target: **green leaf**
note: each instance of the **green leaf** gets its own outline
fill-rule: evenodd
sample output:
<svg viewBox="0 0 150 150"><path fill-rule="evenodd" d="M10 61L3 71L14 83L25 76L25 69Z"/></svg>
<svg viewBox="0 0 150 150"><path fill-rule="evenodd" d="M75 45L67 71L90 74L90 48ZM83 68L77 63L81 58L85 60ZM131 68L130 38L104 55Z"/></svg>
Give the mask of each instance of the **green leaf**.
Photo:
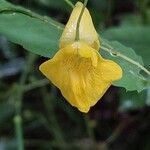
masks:
<svg viewBox="0 0 150 150"><path fill-rule="evenodd" d="M109 40L116 40L127 46L131 47L135 49L137 54L141 55L143 59L145 65L149 66L149 58L150 52L149 54L150 42L150 26L130 26L132 25L128 26L124 25L120 27L114 27L107 30L101 34L103 37Z"/></svg>
<svg viewBox="0 0 150 150"><path fill-rule="evenodd" d="M141 69L137 66L118 56L117 57L117 53L120 54L121 54L129 58L130 58L135 61L142 65L143 65L143 62L141 57L136 54L132 48L126 47L121 44L120 43L115 41L111 42L109 42L105 40L106 41L103 41L102 45L104 45L104 47L108 47L110 50L113 49L114 53L109 53L105 51L101 50L102 55L103 55L105 58L110 59L118 63L121 67L123 71L123 75L122 79L119 80L113 83L113 85L121 87L123 87L128 91L135 91L133 90L141 91L147 87L147 81L140 73ZM110 45L112 47L110 48L109 48Z"/></svg>
<svg viewBox="0 0 150 150"><path fill-rule="evenodd" d="M36 54L41 55L47 57L51 57L57 52L58 48L58 43L62 30L62 26L51 19L47 17L42 17L25 9L21 7L16 7L13 5L2 0L0 2L0 35L2 35L6 37L11 41L13 42L21 45L26 49Z"/></svg>

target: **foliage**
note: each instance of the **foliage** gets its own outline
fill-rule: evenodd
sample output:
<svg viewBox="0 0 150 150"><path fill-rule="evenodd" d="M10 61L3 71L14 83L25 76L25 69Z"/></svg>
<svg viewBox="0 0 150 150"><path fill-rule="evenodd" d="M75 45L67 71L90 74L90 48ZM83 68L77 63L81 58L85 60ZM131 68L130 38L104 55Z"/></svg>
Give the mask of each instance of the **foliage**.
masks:
<svg viewBox="0 0 150 150"><path fill-rule="evenodd" d="M145 26L141 25L135 26L127 25L123 25L119 27L113 27L107 30L106 32L102 33L102 35L103 37L108 39L109 40L117 40L124 44L128 46L130 46L135 49L137 54L138 54L144 58L143 60L146 66L147 65L148 67L149 63L149 53L150 41L149 43L150 35L150 26ZM145 38L142 38L143 37Z"/></svg>

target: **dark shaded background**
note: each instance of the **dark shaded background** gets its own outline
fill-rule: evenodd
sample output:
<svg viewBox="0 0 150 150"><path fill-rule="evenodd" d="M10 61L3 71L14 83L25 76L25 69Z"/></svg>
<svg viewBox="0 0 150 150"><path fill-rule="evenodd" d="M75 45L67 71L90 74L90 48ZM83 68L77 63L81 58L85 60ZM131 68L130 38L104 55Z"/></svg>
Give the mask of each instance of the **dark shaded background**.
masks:
<svg viewBox="0 0 150 150"><path fill-rule="evenodd" d="M26 150L48 150L63 149L108 150L150 150L150 89L142 91L141 93L134 92L127 92L125 89L112 86L98 103L92 108L88 114L82 114L77 109L70 106L63 98L59 90L46 80L38 70L39 65L47 59L29 53L20 46L9 42L5 37L0 36L0 150L16 150L16 142L14 124L14 116L15 112L14 107L14 101L18 98L22 99L23 133ZM89 0L87 8L88 7L91 13L96 28L101 34L107 38L118 40L124 44L135 48L137 53L142 55L145 65L149 68L149 58L150 54L149 50L150 38L147 44L143 39L144 37L139 36L137 41L139 45L144 45L139 48L133 39L130 39L130 35L129 35L123 39L124 33L119 30L114 31L121 34L115 37L109 34L109 30L114 28L118 29L129 26L133 28L133 33L135 26L145 27L150 25L150 6L148 0ZM33 11L43 15L47 15L64 24L66 23L71 12L71 7L63 0L9 0L14 4L23 6ZM18 89L22 79L25 78L24 92L18 93ZM77 2L74 0L73 3Z"/></svg>

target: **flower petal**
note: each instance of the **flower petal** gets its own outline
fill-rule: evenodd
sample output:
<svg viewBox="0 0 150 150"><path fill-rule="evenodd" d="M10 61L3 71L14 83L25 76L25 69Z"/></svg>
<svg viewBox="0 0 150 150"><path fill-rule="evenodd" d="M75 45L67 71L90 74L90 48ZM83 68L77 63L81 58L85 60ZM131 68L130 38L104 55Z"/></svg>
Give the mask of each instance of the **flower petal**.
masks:
<svg viewBox="0 0 150 150"><path fill-rule="evenodd" d="M113 63L108 61L101 58L97 51L85 44L81 42L76 42L73 44L69 45L66 47L58 51L54 57L54 58L47 61L43 63L40 67L40 71L49 79L60 89L62 94L67 100L71 105L77 107L80 111L84 112L88 112L91 106L95 105L97 102L103 95L109 87L111 84L113 79L108 75L105 71L112 73L111 66ZM118 68L115 66L113 71L116 72ZM105 79L105 75L107 76ZM108 77L107 81L106 79Z"/></svg>
<svg viewBox="0 0 150 150"><path fill-rule="evenodd" d="M116 63L110 60L103 59L103 60L100 67L101 69L101 73L103 77L104 80L106 81L110 81L117 80L122 78L122 70L120 66Z"/></svg>
<svg viewBox="0 0 150 150"><path fill-rule="evenodd" d="M100 45L97 32L96 31L93 24L92 19L88 10L85 8L83 15L81 19L79 30L80 37L80 41L87 43L88 45L97 50L99 49ZM77 21L79 17L81 10L83 6L84 5L80 2L77 2L77 5L76 3L75 7L72 12L68 22L66 26L60 39L60 48L64 48L65 47L69 44L71 44L75 41L76 29Z"/></svg>

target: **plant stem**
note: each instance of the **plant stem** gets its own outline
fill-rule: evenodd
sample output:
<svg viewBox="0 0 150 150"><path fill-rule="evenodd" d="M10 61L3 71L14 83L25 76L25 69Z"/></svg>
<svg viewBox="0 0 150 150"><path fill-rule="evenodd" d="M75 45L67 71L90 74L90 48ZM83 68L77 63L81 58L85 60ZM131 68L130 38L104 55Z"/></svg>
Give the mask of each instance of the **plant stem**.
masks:
<svg viewBox="0 0 150 150"><path fill-rule="evenodd" d="M73 3L69 0L64 0L67 4L73 8L74 8L74 7Z"/></svg>
<svg viewBox="0 0 150 150"><path fill-rule="evenodd" d="M38 80L28 84L24 85L23 90L25 92L30 91L30 90L44 86L50 83L50 81L46 79L40 79L42 80Z"/></svg>
<svg viewBox="0 0 150 150"><path fill-rule="evenodd" d="M118 138L125 126L124 122L123 124L122 122L114 131L111 136L107 139L106 139L105 143L110 144L112 143Z"/></svg>
<svg viewBox="0 0 150 150"><path fill-rule="evenodd" d="M148 70L138 62L137 62L130 58L116 51L111 49L112 48L106 48L108 47L101 46L101 50L102 49L112 54L114 54L114 55L124 59L125 60L129 62L130 62L130 63L135 65L149 75L150 75L150 71Z"/></svg>
<svg viewBox="0 0 150 150"><path fill-rule="evenodd" d="M24 150L24 144L23 137L22 124L22 119L20 115L16 115L14 118L15 128L17 140L17 149L20 150Z"/></svg>
<svg viewBox="0 0 150 150"><path fill-rule="evenodd" d="M14 118L15 130L17 141L17 150L24 150L23 132L22 125L22 117L21 113L22 105L23 89L23 85L24 85L28 74L30 69L29 67L32 66L32 63L34 59L33 54L30 54L28 57L27 68L23 71L18 85L15 86L15 105L14 103L15 107L15 114Z"/></svg>
<svg viewBox="0 0 150 150"><path fill-rule="evenodd" d="M80 37L79 33L80 31L79 30L81 19L83 15L83 13L87 4L88 0L84 0L84 2L81 12L77 21L76 30L76 32L75 41L79 41Z"/></svg>

